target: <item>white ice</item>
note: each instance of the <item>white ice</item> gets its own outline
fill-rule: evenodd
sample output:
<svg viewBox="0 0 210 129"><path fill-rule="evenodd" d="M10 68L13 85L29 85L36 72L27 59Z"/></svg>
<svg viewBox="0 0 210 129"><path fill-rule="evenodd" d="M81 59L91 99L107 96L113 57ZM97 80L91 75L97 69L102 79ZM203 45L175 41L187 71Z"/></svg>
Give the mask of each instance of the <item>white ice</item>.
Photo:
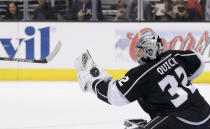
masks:
<svg viewBox="0 0 210 129"><path fill-rule="evenodd" d="M95 95L88 93L82 93L77 82L20 82L13 81L15 82L0 82L0 129L123 129L123 120L131 118L144 118L149 120L149 116L145 113L142 110L136 102L130 104L125 106L119 107L109 105L101 101L95 97ZM200 91L200 92L210 104L210 84L194 84Z"/></svg>

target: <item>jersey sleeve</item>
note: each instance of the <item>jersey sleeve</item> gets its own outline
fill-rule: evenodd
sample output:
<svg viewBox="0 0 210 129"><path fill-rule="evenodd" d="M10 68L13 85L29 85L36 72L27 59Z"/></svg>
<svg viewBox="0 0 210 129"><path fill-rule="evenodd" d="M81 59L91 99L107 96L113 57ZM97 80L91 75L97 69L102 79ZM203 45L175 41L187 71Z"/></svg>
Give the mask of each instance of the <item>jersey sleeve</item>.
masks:
<svg viewBox="0 0 210 129"><path fill-rule="evenodd" d="M133 72L128 72L124 77L118 80L114 81L106 82L98 80L94 81L93 85L92 86L98 98L105 102L110 104L119 106L128 104L142 97L145 91L141 89L144 87L140 85L139 84L139 80L137 80L139 76L137 76L130 74Z"/></svg>
<svg viewBox="0 0 210 129"><path fill-rule="evenodd" d="M198 53L190 50L185 50L187 51L178 51L176 55L175 56L175 60L184 68L186 73L188 77L188 80L193 80L199 76L200 76L200 75L204 70L204 68L205 64L202 56Z"/></svg>
<svg viewBox="0 0 210 129"><path fill-rule="evenodd" d="M116 81L116 86L125 98L130 102L132 102L138 99L143 97L145 92L146 92L146 83L144 83L146 80L146 78L142 77L141 71L137 72L139 70L135 69L132 69L134 70L129 71L124 77Z"/></svg>
<svg viewBox="0 0 210 129"><path fill-rule="evenodd" d="M120 106L125 105L131 103L125 98L124 98L122 94L118 89L116 85L116 81L113 81L105 82L102 80L95 80L92 85L93 90L99 99L109 104L114 105Z"/></svg>

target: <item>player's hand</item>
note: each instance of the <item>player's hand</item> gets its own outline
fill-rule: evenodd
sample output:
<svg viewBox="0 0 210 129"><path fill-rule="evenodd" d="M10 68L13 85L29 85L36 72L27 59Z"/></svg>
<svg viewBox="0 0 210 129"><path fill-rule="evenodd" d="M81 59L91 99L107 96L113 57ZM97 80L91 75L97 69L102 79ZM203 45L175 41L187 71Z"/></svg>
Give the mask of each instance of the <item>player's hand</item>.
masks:
<svg viewBox="0 0 210 129"><path fill-rule="evenodd" d="M83 54L77 57L75 61L75 66L77 70L77 75L78 81L80 85L81 90L84 92L85 92L89 90L91 89L87 87L91 85L89 84L91 79L90 69L94 66L95 63L91 60L89 55L87 53L83 53Z"/></svg>
<svg viewBox="0 0 210 129"><path fill-rule="evenodd" d="M87 92L88 91L93 92L92 89L92 84L95 80L99 79L105 81L105 82L113 79L112 78L107 72L106 72L98 66L95 63L87 51L86 53L84 53L78 57L76 58L75 62L75 66L77 70L77 75L78 81L80 85L80 87L83 92Z"/></svg>

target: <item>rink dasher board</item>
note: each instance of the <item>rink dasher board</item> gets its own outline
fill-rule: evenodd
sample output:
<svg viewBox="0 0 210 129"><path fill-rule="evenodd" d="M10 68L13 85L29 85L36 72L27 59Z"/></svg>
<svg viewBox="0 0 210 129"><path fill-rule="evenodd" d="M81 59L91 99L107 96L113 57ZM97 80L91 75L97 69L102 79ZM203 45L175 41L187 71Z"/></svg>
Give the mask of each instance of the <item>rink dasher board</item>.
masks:
<svg viewBox="0 0 210 129"><path fill-rule="evenodd" d="M0 81L77 81L77 79L76 70L74 69L0 69ZM107 72L111 75L113 76L113 80L119 79L123 77L128 70L104 70ZM209 76L210 78L210 72L203 72L201 76L194 80L194 83L210 83Z"/></svg>
<svg viewBox="0 0 210 129"><path fill-rule="evenodd" d="M0 27L2 28L0 31L0 56L3 57L35 59L41 59L48 55L56 45L57 41L61 40L63 44L61 49L57 56L50 63L44 64L35 64L11 62L6 62L0 61L0 80L18 80L65 81L76 81L76 71L74 65L74 59L88 48L96 63L106 70L116 79L123 77L127 70L137 65L137 64L133 56L134 52L133 45L136 35L146 32L153 34L157 34L164 38L165 48L168 49L189 49L191 46L193 50L202 52L205 49L203 56L208 61L210 54L210 48L207 39L208 33L210 29L209 23L166 23L168 22L160 23L151 23L147 22L141 23L109 23L89 23L67 22L1 22ZM205 72L194 82L201 83L210 83L210 63L205 65Z"/></svg>

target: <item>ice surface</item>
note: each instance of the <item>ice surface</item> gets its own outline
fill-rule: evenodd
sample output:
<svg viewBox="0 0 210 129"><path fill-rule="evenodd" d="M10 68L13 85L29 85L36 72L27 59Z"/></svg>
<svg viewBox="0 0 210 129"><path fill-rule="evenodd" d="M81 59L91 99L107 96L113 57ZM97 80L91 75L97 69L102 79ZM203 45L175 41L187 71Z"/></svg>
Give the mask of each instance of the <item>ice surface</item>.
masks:
<svg viewBox="0 0 210 129"><path fill-rule="evenodd" d="M123 129L123 120L130 118L144 118L149 120L149 116L143 112L136 102L130 104L125 106L119 107L109 105L101 101L95 97L95 95L88 93L82 93L77 82L18 82L17 82L0 82L0 129ZM209 103L210 101L210 84L194 84L200 91Z"/></svg>

